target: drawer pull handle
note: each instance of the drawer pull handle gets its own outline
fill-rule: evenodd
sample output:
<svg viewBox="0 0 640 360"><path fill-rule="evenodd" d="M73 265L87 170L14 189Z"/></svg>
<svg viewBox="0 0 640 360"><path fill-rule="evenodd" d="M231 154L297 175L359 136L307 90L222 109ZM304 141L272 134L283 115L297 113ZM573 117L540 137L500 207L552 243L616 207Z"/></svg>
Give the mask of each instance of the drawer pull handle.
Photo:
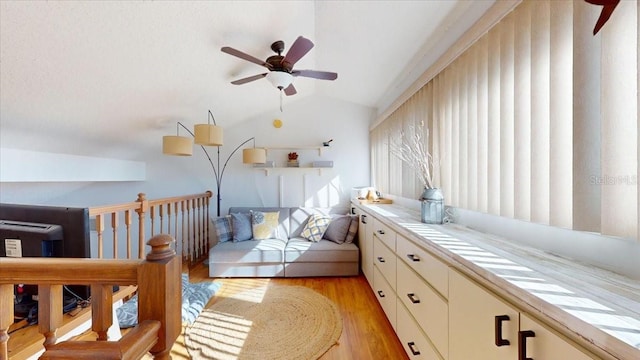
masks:
<svg viewBox="0 0 640 360"><path fill-rule="evenodd" d="M385 296L385 295L382 290L381 290L377 291L377 292L379 296L379 297L384 298Z"/></svg>
<svg viewBox="0 0 640 360"><path fill-rule="evenodd" d="M419 262L420 260L420 258L414 254L407 254L407 257L411 260L415 262Z"/></svg>
<svg viewBox="0 0 640 360"><path fill-rule="evenodd" d="M494 325L495 333L495 345L498 347L510 345L510 344L509 340L505 339L503 339L502 334L502 323L505 321L509 321L510 317L507 315L497 315L499 316L495 316L495 327Z"/></svg>
<svg viewBox="0 0 640 360"><path fill-rule="evenodd" d="M418 299L414 293L410 293L406 295L411 301L414 304L420 303L419 297Z"/></svg>
<svg viewBox="0 0 640 360"><path fill-rule="evenodd" d="M528 330L524 330L526 331L519 331L518 334L518 360L533 360L533 358L530 358L526 357L527 352L526 345L527 338L531 337L535 337L535 335L534 331Z"/></svg>
<svg viewBox="0 0 640 360"><path fill-rule="evenodd" d="M379 257L377 258L379 262L384 263L385 261L386 260L382 257Z"/></svg>
<svg viewBox="0 0 640 360"><path fill-rule="evenodd" d="M376 231L379 233L377 234L384 235L385 233L385 231L381 230Z"/></svg>
<svg viewBox="0 0 640 360"><path fill-rule="evenodd" d="M408 342L407 344L413 355L418 356L416 355L420 355L420 351L417 348L415 342Z"/></svg>
<svg viewBox="0 0 640 360"><path fill-rule="evenodd" d="M367 216L363 214L362 216L361 214L361 223L366 224L367 224L366 219Z"/></svg>

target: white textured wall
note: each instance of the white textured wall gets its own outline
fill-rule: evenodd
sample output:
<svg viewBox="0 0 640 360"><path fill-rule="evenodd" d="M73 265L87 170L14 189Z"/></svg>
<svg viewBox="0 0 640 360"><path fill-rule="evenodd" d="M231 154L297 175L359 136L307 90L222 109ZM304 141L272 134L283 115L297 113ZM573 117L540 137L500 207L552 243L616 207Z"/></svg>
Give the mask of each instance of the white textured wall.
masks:
<svg viewBox="0 0 640 360"><path fill-rule="evenodd" d="M284 112L277 111L256 116L233 127L225 127L225 119L216 118L218 124L225 128L225 144L221 149L222 164L233 148L250 136L256 136L258 146L315 146L333 137L330 148L325 150L321 159L334 161L334 168L323 171L321 176L315 171L274 173L269 176L242 163L241 151L235 154L229 162L223 178L222 203L223 214L231 206L279 206L282 199L284 206L347 206L351 187L369 185L369 149L368 126L373 114L372 109L334 99L318 97L295 99L284 98ZM0 202L13 203L77 206L91 206L133 201L139 192L146 192L148 198L154 198L201 192L207 190L215 191L215 182L210 164L199 147L194 148L194 157L181 157L165 156L161 154L161 137L159 136L156 152L149 155L146 160L146 181L104 182L84 182L76 181L54 182L0 182ZM319 159L315 151L300 151L300 160L304 162ZM279 129L272 127L272 121L276 118L282 119L284 125ZM193 126L197 120L181 119L186 126ZM207 148L215 163L216 147ZM215 198L213 201L212 212L215 212Z"/></svg>

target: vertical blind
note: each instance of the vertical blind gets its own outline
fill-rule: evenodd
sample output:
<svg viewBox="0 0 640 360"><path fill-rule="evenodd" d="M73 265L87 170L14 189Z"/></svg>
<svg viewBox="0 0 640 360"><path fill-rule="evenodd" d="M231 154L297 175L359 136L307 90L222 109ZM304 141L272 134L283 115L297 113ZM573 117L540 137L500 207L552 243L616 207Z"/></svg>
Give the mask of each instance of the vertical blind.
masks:
<svg viewBox="0 0 640 360"><path fill-rule="evenodd" d="M403 140L402 133L424 125L427 145L435 159L434 185L443 189L447 205L526 221L629 238L638 238L640 195L638 189L639 129L638 88L640 8L637 1L622 1L601 31L595 36L591 33L602 8L581 0L569 1L525 0L370 132L373 185L384 192L409 198L417 198L422 187L415 172L390 152L390 144Z"/></svg>

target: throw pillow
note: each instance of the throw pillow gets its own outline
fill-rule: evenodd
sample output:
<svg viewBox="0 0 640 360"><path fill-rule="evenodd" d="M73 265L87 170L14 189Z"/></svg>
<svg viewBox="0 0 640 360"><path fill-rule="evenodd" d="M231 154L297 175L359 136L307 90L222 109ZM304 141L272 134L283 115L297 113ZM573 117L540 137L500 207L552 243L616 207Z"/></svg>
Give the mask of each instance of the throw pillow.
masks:
<svg viewBox="0 0 640 360"><path fill-rule="evenodd" d="M353 243L356 237L359 225L359 217L354 215L348 215L351 219L351 221L346 238L345 239L345 243Z"/></svg>
<svg viewBox="0 0 640 360"><path fill-rule="evenodd" d="M278 228L279 212L271 212L251 211L252 217L252 224L253 238L256 240L260 240L274 238L278 238Z"/></svg>
<svg viewBox="0 0 640 360"><path fill-rule="evenodd" d="M242 241L251 240L253 236L252 232L251 217L251 213L231 213L233 237L233 242L238 242Z"/></svg>
<svg viewBox="0 0 640 360"><path fill-rule="evenodd" d="M331 220L330 216L325 215L313 214L309 218L305 226L302 231L300 236L310 241L317 242L321 240L324 234L328 227Z"/></svg>
<svg viewBox="0 0 640 360"><path fill-rule="evenodd" d="M233 239L233 232L231 222L231 216L227 215L227 216L218 217L213 220L214 229L219 243L230 241Z"/></svg>
<svg viewBox="0 0 640 360"><path fill-rule="evenodd" d="M339 215L331 218L331 221L326 231L323 236L323 238L334 242L340 244L344 243L347 236L348 232L351 222L351 218L347 215Z"/></svg>

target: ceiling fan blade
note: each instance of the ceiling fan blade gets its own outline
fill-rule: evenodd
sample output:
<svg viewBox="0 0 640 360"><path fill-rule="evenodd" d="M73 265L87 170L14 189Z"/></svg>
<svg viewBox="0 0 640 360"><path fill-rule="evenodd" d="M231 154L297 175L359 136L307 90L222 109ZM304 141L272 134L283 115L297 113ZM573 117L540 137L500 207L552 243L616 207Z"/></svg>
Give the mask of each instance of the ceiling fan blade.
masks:
<svg viewBox="0 0 640 360"><path fill-rule="evenodd" d="M263 66L269 69L271 69L271 65L262 60L259 59L245 53L236 49L229 47L223 47L222 46L221 51L226 53L237 57L250 62Z"/></svg>
<svg viewBox="0 0 640 360"><path fill-rule="evenodd" d="M307 77L316 79L329 80L336 80L338 76L338 74L334 72L319 71L313 70L295 70L291 72L292 75L297 76Z"/></svg>
<svg viewBox="0 0 640 360"><path fill-rule="evenodd" d="M292 66L298 61L312 49L314 45L310 40L303 37L299 36L292 45L286 55L282 62L286 62Z"/></svg>
<svg viewBox="0 0 640 360"><path fill-rule="evenodd" d="M284 90L285 95L289 96L294 95L297 93L297 92L293 84L293 83L286 88Z"/></svg>
<svg viewBox="0 0 640 360"><path fill-rule="evenodd" d="M262 73L264 74L260 74L244 78L236 80L231 82L231 84L238 85L244 84L249 82L257 80L263 78L268 74L266 73Z"/></svg>

